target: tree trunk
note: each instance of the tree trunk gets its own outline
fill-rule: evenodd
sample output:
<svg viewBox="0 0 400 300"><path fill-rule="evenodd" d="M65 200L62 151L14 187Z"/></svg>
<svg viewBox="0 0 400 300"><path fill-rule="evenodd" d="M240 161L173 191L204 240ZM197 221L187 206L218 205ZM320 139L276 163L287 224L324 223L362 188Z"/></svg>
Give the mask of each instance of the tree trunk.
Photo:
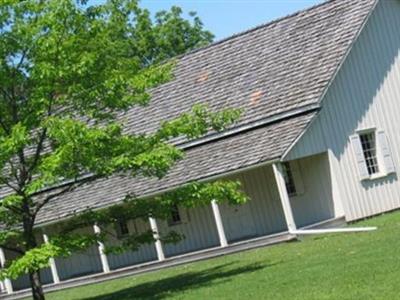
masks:
<svg viewBox="0 0 400 300"><path fill-rule="evenodd" d="M23 213L23 227L24 231L23 233L26 244L26 251L32 250L37 247L37 244L33 230L33 226L36 215L32 215L30 207L31 200L25 197L23 201L22 207ZM40 271L29 272L29 277L31 288L32 296L34 300L45 300L42 284L40 276Z"/></svg>
<svg viewBox="0 0 400 300"><path fill-rule="evenodd" d="M35 273L30 273L29 276L31 287L32 295L34 300L45 300L45 298L43 290L39 272L33 272Z"/></svg>

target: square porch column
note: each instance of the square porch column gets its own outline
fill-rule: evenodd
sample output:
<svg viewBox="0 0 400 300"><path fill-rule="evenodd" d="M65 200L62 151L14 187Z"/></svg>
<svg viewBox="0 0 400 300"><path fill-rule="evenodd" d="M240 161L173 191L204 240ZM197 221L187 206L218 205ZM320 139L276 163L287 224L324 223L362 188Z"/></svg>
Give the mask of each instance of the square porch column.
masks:
<svg viewBox="0 0 400 300"><path fill-rule="evenodd" d="M297 229L296 226L292 210L290 203L289 196L286 188L285 181L283 173L283 167L281 163L274 163L272 166L274 175L276 182L284 214L288 229L289 232L295 231Z"/></svg>
<svg viewBox="0 0 400 300"><path fill-rule="evenodd" d="M98 248L103 271L104 273L108 273L110 272L110 268L107 256L105 253L105 247L103 243L102 242L98 242ZM100 234L101 232L101 231L100 227L96 224L93 226L95 234Z"/></svg>
<svg viewBox="0 0 400 300"><path fill-rule="evenodd" d="M3 285L8 295L13 293L13 289L11 280L9 278L5 278L3 282ZM6 260L4 251L1 247L0 249L0 267L5 267Z"/></svg>
<svg viewBox="0 0 400 300"><path fill-rule="evenodd" d="M222 221L222 219L219 207L216 201L214 199L211 203L213 213L217 229L219 239L221 248L222 247L224 247L228 246L228 244L224 228Z"/></svg>
<svg viewBox="0 0 400 300"><path fill-rule="evenodd" d="M58 284L56 283L60 283L60 279L58 273L57 267L55 261L55 260L52 256L49 260L50 268L53 280L53 283ZM43 233L43 239L46 244L50 243L49 242L49 239L47 234Z"/></svg>
<svg viewBox="0 0 400 300"><path fill-rule="evenodd" d="M338 182L337 173L338 172L334 172L339 169L339 162L338 160L331 149L328 149L327 154L328 155L329 169L331 179L332 191L332 196L333 200L335 217L340 217L345 216L345 212L340 191L340 186Z"/></svg>
<svg viewBox="0 0 400 300"><path fill-rule="evenodd" d="M155 246L158 260L160 261L164 261L165 260L165 256L163 248L162 243L160 240L160 238L158 226L156 219L152 217L149 217L150 226L153 233L153 237L155 241Z"/></svg>

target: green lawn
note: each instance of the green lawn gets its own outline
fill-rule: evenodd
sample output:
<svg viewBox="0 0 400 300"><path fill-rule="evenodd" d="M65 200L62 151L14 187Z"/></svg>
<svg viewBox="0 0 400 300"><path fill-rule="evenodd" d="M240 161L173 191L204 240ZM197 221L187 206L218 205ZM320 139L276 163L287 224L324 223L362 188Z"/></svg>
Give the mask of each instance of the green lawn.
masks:
<svg viewBox="0 0 400 300"><path fill-rule="evenodd" d="M155 272L49 294L47 299L56 300L84 299L89 300L167 299L243 299L247 300L270 299L320 299L400 299L400 211L360 222L355 226L379 226L378 231L365 233L339 234L306 238L301 242L293 242L245 252Z"/></svg>

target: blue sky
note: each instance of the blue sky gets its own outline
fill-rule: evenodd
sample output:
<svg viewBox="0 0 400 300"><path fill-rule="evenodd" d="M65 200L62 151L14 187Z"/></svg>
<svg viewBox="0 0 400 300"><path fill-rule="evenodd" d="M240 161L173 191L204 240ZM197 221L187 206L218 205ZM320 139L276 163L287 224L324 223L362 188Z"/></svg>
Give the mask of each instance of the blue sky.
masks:
<svg viewBox="0 0 400 300"><path fill-rule="evenodd" d="M251 28L269 21L289 14L322 2L321 0L142 0L142 5L148 8L153 12L163 9L167 9L173 5L181 6L185 12L196 11L202 20L206 28L215 34L217 40Z"/></svg>
<svg viewBox="0 0 400 300"><path fill-rule="evenodd" d="M174 5L180 6L186 13L190 11L196 11L202 20L206 28L215 34L217 40L224 38L236 33L243 31L272 20L314 5L323 2L322 0L142 0L141 5L154 12L164 9L168 9ZM102 0L93 0L88 3L97 3L102 2Z"/></svg>

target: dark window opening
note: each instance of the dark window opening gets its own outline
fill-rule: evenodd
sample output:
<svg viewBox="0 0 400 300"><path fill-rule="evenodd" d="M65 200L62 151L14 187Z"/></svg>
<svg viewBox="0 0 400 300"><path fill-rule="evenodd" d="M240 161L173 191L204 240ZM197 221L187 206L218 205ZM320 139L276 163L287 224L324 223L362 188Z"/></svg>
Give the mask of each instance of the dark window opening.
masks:
<svg viewBox="0 0 400 300"><path fill-rule="evenodd" d="M178 206L176 205L175 205L171 208L170 213L170 218L168 223L170 224L168 225L173 225L180 224L182 221Z"/></svg>
<svg viewBox="0 0 400 300"><path fill-rule="evenodd" d="M295 196L297 192L296 193L296 188L292 171L288 162L284 162L286 163L283 163L283 174L285 182L286 189L289 196Z"/></svg>
<svg viewBox="0 0 400 300"><path fill-rule="evenodd" d="M129 228L127 222L124 220L118 220L116 224L116 227L117 235L120 239L120 237L124 237L128 235L129 235Z"/></svg>

